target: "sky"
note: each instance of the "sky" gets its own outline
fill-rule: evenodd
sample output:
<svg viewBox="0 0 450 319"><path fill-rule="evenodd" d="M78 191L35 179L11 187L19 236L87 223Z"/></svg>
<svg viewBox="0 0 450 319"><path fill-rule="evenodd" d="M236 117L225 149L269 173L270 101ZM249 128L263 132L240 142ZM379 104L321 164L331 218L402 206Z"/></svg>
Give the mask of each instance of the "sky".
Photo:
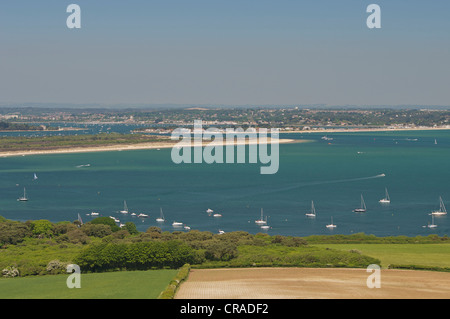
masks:
<svg viewBox="0 0 450 319"><path fill-rule="evenodd" d="M312 104L341 105L450 105L450 0L370 0L131 0L127 1L109 0L13 0L0 2L0 103L151 104L246 105L307 105ZM381 9L381 29L369 29L366 24L368 4L377 3ZM81 7L81 29L69 29L66 24L68 6L73 3Z"/></svg>

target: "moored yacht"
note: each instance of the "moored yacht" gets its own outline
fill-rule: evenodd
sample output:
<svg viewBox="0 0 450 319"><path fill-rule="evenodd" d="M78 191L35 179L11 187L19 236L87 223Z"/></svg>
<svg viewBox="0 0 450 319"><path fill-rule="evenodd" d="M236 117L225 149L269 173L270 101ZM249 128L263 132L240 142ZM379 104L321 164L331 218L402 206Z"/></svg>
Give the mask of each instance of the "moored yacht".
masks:
<svg viewBox="0 0 450 319"><path fill-rule="evenodd" d="M312 218L316 217L316 212L315 210L314 203L312 200L311 205L311 212L304 214L308 217L314 217Z"/></svg>
<svg viewBox="0 0 450 319"><path fill-rule="evenodd" d="M440 198L439 196L440 202L440 206L439 210L438 210L431 212L431 215L441 216L442 215L446 215L447 213L444 203L441 196Z"/></svg>
<svg viewBox="0 0 450 319"><path fill-rule="evenodd" d="M353 212L358 212L356 213L362 212L366 212L366 207L363 196L361 193L361 207L359 208L354 209Z"/></svg>
<svg viewBox="0 0 450 319"><path fill-rule="evenodd" d="M385 204L389 204L390 203L390 199L387 188L385 188L385 198L379 200L379 203Z"/></svg>
<svg viewBox="0 0 450 319"><path fill-rule="evenodd" d="M259 225L263 225L266 224L266 220L264 220L263 215L263 210L261 207L261 215L260 219L255 221L255 223Z"/></svg>

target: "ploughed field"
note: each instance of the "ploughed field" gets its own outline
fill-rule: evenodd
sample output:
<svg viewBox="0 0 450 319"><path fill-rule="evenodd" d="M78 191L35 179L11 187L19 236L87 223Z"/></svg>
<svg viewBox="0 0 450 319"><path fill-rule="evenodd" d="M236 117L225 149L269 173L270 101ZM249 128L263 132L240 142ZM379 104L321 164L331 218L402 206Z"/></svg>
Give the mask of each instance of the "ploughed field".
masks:
<svg viewBox="0 0 450 319"><path fill-rule="evenodd" d="M378 299L383 298L398 299L450 299L450 273L442 272L387 269L382 269L379 274L380 288L368 288L367 281L369 276L374 277L375 272L369 272L365 269L323 268L236 268L234 269L192 269L187 280L180 287L175 297L177 299L277 299L304 299L308 298L341 299Z"/></svg>

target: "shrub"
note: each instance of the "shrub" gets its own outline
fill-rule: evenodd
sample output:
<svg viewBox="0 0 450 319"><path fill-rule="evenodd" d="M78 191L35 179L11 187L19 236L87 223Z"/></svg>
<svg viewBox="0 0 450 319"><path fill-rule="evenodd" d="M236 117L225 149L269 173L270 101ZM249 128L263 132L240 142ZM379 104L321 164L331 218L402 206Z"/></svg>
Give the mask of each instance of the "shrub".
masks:
<svg viewBox="0 0 450 319"><path fill-rule="evenodd" d="M197 257L195 252L192 248L181 242L177 241L160 242L154 241L148 242L118 243L107 242L92 245L85 249L75 258L74 263L78 264L83 270L94 271L102 271L116 269L144 270L154 268L164 268L162 267L176 268L181 266L185 263L190 263L195 262Z"/></svg>
<svg viewBox="0 0 450 319"><path fill-rule="evenodd" d="M92 224L88 223L83 225L80 229L88 236L92 236L102 238L111 234L112 232L110 225L102 224Z"/></svg>
<svg viewBox="0 0 450 319"><path fill-rule="evenodd" d="M180 269L175 277L169 284L165 290L158 296L158 299L173 299L177 290L182 282L187 279L188 276L190 271L190 266L189 264L185 264Z"/></svg>
<svg viewBox="0 0 450 319"><path fill-rule="evenodd" d="M112 218L108 217L98 217L89 222L89 223L94 224L101 224L110 226L111 230L114 232L120 230L120 228L115 222Z"/></svg>
<svg viewBox="0 0 450 319"><path fill-rule="evenodd" d="M46 271L50 273L51 274L58 274L65 273L66 271L67 263L64 263L58 260L52 260L47 264Z"/></svg>
<svg viewBox="0 0 450 319"><path fill-rule="evenodd" d="M2 270L2 276L5 277L10 278L14 277L19 276L19 271L16 267L10 266Z"/></svg>
<svg viewBox="0 0 450 319"><path fill-rule="evenodd" d="M27 237L31 236L32 234L30 227L25 223L9 221L5 221L0 223L0 245L11 244L16 244L21 242Z"/></svg>
<svg viewBox="0 0 450 319"><path fill-rule="evenodd" d="M31 230L33 234L34 235L40 237L46 237L50 236L54 234L54 224L47 220L37 220L31 222Z"/></svg>

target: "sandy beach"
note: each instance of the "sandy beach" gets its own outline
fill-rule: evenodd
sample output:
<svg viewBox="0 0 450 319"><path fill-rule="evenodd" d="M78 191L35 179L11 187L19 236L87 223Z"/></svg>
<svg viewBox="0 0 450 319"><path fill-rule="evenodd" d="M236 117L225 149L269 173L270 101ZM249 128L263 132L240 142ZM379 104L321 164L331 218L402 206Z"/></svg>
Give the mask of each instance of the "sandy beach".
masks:
<svg viewBox="0 0 450 319"><path fill-rule="evenodd" d="M414 131L437 130L450 130L450 126L442 126L440 127L408 127L404 128L398 127L389 127L367 128L362 127L360 128L323 128L319 129L299 130L292 130L280 131L280 133L337 133L345 132L343 133L360 132L372 132L395 131Z"/></svg>
<svg viewBox="0 0 450 319"><path fill-rule="evenodd" d="M87 147L83 148L81 147L44 150L33 150L25 151L27 150L15 151L0 151L0 157L24 156L33 155L58 154L81 153L95 152L118 151L138 150L153 149L171 148L175 146L180 142L177 141L169 141L165 142L142 143L129 145L114 145L94 147ZM308 140L279 139L279 144L294 143L301 143L308 142ZM245 145L262 144L255 140L251 139L244 142L239 141L234 143L236 145L240 145L247 144ZM203 141L203 146L221 146L227 144L220 142L215 142ZM266 143L270 143L270 138L268 138Z"/></svg>

